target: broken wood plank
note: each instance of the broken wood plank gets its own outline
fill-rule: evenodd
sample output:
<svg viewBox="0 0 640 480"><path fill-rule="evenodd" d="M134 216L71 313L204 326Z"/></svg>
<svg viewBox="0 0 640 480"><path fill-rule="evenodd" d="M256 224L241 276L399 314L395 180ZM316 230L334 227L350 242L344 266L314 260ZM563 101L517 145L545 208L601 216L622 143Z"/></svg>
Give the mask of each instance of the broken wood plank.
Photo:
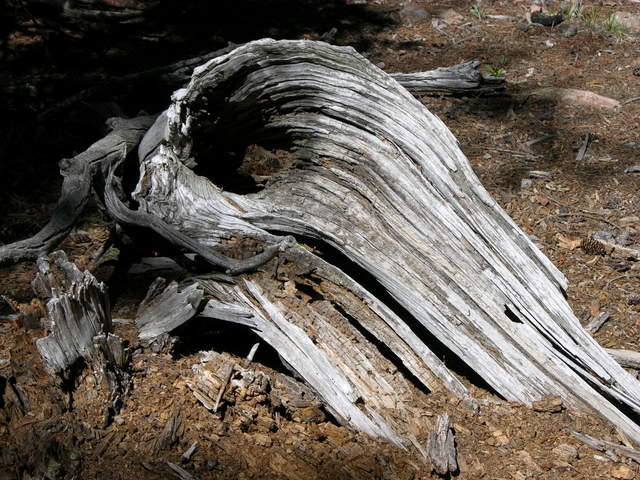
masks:
<svg viewBox="0 0 640 480"><path fill-rule="evenodd" d="M582 442L599 451L607 453L607 452L612 451L619 455L629 458L640 464L640 451L626 446L607 441L597 439L589 435L579 433L579 432L572 431L571 433Z"/></svg>
<svg viewBox="0 0 640 480"><path fill-rule="evenodd" d="M53 373L60 373L65 371L81 358L88 358L95 354L94 337L111 332L110 306L106 286L99 282L88 272L82 272L73 264L69 262L62 250L51 254L54 265L65 276L61 278L54 274L48 259L41 257L37 262L39 271L34 282L36 291L47 293L49 297L46 306L48 316L46 320L46 330L50 333L47 337L36 339L36 346L45 363Z"/></svg>

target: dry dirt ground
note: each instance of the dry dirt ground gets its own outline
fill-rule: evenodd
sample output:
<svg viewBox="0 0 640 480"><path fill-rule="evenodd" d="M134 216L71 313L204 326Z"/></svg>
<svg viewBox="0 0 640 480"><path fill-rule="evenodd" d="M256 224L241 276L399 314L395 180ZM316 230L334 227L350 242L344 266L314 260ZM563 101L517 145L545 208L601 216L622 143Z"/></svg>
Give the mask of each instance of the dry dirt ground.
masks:
<svg viewBox="0 0 640 480"><path fill-rule="evenodd" d="M632 1L584 2L586 13L601 9L595 24L586 16L552 27L524 24L530 1L485 1L474 16L471 1L415 1L412 14L398 0L238 2L165 3L108 2L145 9L145 21L93 30L90 26L31 19L21 9L18 23L4 26L2 87L7 111L15 121L3 129L0 148L1 204L0 241L7 243L34 233L46 221L58 194L57 160L81 150L102 136L101 121L114 113L135 114L140 107L152 112L168 103L168 92L138 92L90 99L48 116L42 112L94 81L161 65L223 46L228 39L237 42L268 36L276 38L313 38L336 26L336 44L352 45L387 72L413 72L451 65L464 60L480 60L485 70L507 75L506 94L489 98L423 97L421 101L450 127L486 188L570 280L569 301L584 323L606 311L611 317L594 335L603 346L640 351L640 273L638 263L581 247L581 240L594 236L632 248L640 248L640 178L632 167L640 164L640 101L632 101L612 110L561 102L538 91L547 87L578 88L623 101L640 96L640 35L612 33L600 25L611 12L640 13L640 4ZM194 323L183 331L173 353L156 353L140 346L131 320L153 277L127 275L128 263L138 255L160 255L164 246L150 242L98 266L91 259L109 236L109 225L94 208L62 246L71 259L110 284L117 334L129 340L133 353L130 389L120 413L109 419L104 401L88 372L79 371L73 385L56 382L46 374L32 341L44 332L25 328L24 320L6 320L13 310L1 304L0 339L0 479L135 478L154 479L178 477L166 462L171 462L196 478L247 479L274 478L351 478L412 479L437 477L419 456L340 427L314 403L297 408L264 392L229 388L217 413L211 413L191 394L192 366L202 360L204 350L220 352L219 366L243 357L255 339L246 330ZM621 455L598 452L577 441L572 430L620 444L626 439L592 414L549 408L533 409L500 400L473 377L462 377L481 400L480 412L472 412L447 397L426 394L417 415L450 414L455 435L461 479L640 479L640 466ZM0 268L0 291L24 312L36 311L29 284L36 270L32 262ZM275 378L287 371L264 344L248 370ZM198 446L188 460L181 455L196 441ZM587 134L590 141L584 155L577 159ZM560 2L546 2L550 10Z"/></svg>

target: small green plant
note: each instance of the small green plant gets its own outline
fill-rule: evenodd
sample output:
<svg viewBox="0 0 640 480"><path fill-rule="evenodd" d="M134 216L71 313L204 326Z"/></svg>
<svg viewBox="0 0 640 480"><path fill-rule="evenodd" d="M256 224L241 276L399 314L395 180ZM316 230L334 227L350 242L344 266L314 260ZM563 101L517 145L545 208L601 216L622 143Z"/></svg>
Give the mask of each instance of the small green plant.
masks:
<svg viewBox="0 0 640 480"><path fill-rule="evenodd" d="M485 70L490 76L495 77L504 77L506 74L506 70L504 67L493 65L486 65L484 68Z"/></svg>
<svg viewBox="0 0 640 480"><path fill-rule="evenodd" d="M618 40L623 40L626 36L626 26L619 21L612 11L605 19L602 23L602 29L615 37Z"/></svg>
<svg viewBox="0 0 640 480"><path fill-rule="evenodd" d="M475 16L478 20L483 20L487 17L487 13L480 0L477 0L473 6L470 9L471 14Z"/></svg>
<svg viewBox="0 0 640 480"><path fill-rule="evenodd" d="M584 13L583 17L585 24L589 29L594 30L597 28L598 21L600 17L600 9L596 7L592 7L589 11Z"/></svg>
<svg viewBox="0 0 640 480"><path fill-rule="evenodd" d="M574 18L579 19L583 17L585 13L585 10L581 0L576 1L572 1L571 5L567 7L563 10L563 15L565 19L572 19Z"/></svg>

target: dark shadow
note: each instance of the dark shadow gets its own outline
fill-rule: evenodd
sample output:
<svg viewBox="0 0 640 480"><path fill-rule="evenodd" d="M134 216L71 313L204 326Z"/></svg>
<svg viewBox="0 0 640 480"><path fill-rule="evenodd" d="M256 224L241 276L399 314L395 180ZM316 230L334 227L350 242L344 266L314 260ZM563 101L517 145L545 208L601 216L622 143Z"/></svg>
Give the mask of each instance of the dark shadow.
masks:
<svg viewBox="0 0 640 480"><path fill-rule="evenodd" d="M254 357L254 361L286 375L291 375L290 370L283 364L277 351L267 343L253 330L249 327L221 320L203 317L195 317L170 333L179 339L172 352L175 358L187 357L202 351L210 351L225 352L235 355L240 358L245 358L255 343L261 343Z"/></svg>

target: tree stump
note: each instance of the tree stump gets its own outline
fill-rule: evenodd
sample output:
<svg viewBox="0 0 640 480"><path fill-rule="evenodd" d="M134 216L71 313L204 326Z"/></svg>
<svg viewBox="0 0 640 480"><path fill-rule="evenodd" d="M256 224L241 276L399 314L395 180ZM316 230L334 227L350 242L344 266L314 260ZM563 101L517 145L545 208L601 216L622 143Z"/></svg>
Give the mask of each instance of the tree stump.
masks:
<svg viewBox="0 0 640 480"><path fill-rule="evenodd" d="M597 412L638 442L640 429L627 412L640 410L640 384L624 370L582 328L565 299L566 279L483 189L451 132L401 85L351 49L316 42L263 40L249 43L196 69L188 86L174 93L172 105L148 135L162 139L141 150L140 180L134 195L145 215L153 216L207 248L229 250L235 241L262 245L266 249L292 234L297 240L258 271L231 282L206 282L211 300L203 314L245 324L257 331L318 392L339 420L372 434L406 445L413 434L402 409L407 377L398 373L399 367L432 390L445 389L473 403L466 389L432 351L437 349L469 366L505 399L529 404L549 394L559 395L566 406ZM287 149L291 155L257 189L235 192L221 172L240 157L225 156L224 152L241 152L250 144ZM218 185L191 170L195 165L208 168ZM314 244L325 258L313 252Z"/></svg>

